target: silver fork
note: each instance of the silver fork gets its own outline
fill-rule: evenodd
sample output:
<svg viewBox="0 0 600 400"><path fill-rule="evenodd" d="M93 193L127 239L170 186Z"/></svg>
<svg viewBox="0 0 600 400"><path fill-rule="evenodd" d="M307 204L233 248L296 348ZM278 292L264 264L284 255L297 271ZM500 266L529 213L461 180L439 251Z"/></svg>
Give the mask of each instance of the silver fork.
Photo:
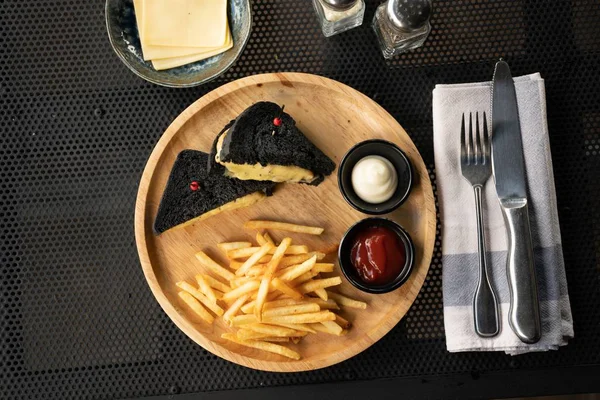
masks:
<svg viewBox="0 0 600 400"><path fill-rule="evenodd" d="M498 308L496 296L490 283L487 272L486 251L486 246L484 234L482 200L482 190L492 171L490 160L490 148L491 144L488 136L487 119L484 111L483 116L483 136L480 132L478 113L476 113L475 124L475 142L473 136L473 128L472 113L469 113L469 126L468 139L465 127L465 116L463 112L461 127L461 151L460 158L462 175L472 186L474 190L477 218L479 265L479 278L473 301L475 330L478 335L484 337L495 336L499 331Z"/></svg>

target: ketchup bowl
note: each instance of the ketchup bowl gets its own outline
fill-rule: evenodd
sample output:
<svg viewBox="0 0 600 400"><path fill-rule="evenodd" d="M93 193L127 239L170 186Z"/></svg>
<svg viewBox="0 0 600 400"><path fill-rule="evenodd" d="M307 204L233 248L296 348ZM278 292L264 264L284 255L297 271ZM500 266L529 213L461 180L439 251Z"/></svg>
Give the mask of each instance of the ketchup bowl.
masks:
<svg viewBox="0 0 600 400"><path fill-rule="evenodd" d="M341 269L345 277L352 285L365 292L376 294L388 293L400 287L409 277L414 265L415 257L414 245L409 235L400 225L393 221L385 218L373 217L361 220L348 229L342 238L338 252L338 256Z"/></svg>

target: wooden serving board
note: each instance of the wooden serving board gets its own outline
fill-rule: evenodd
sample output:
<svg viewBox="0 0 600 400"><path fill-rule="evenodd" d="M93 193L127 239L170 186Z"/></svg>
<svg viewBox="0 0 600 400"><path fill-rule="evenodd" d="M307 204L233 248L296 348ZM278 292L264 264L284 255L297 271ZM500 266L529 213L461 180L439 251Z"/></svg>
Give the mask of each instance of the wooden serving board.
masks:
<svg viewBox="0 0 600 400"><path fill-rule="evenodd" d="M368 348L393 328L405 314L415 299L428 272L435 240L436 216L432 186L424 163L411 139L397 121L375 102L357 91L338 82L314 75L295 73L276 73L248 77L227 84L209 93L194 103L178 116L166 131L152 152L141 179L136 205L135 224L136 241L142 267L151 290L164 310L178 327L194 341L217 356L245 366L261 370L288 372L310 370L329 366L349 358ZM301 353L303 359L296 361L232 343L221 338L222 333L231 330L218 317L212 326L201 322L178 302L176 282L182 280L195 284L194 275L204 271L193 255L201 249L224 265L228 265L215 244L225 241L254 240L255 232L243 230L243 223L251 219L267 219L324 227L326 232L319 236L303 235L272 231L275 240L279 240L288 235L297 243L306 244L315 249L330 249L336 245L346 230L357 221L366 217L346 203L338 189L337 170L317 187L299 184L278 184L274 195L250 207L222 213L203 221L154 236L152 226L167 179L177 154L184 149L194 149L208 152L215 136L225 125L253 103L265 100L285 105L285 111L292 115L305 135L338 164L347 150L355 144L366 139L379 138L395 142L409 156L415 171L414 186L407 202L388 217L398 221L411 235L416 247L416 265L408 281L400 289L384 295L370 295L357 290L344 279L339 292L368 303L367 310L344 309L342 315L354 324L347 335L338 337L321 333L309 336L296 345L288 345ZM334 253L324 260L336 261L337 274L342 275Z"/></svg>

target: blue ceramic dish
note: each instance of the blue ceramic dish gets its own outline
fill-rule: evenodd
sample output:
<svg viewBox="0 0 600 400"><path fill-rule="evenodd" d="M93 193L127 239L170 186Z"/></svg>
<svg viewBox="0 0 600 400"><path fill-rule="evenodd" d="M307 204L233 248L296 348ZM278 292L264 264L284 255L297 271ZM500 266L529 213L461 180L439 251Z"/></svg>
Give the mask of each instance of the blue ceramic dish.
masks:
<svg viewBox="0 0 600 400"><path fill-rule="evenodd" d="M230 50L210 58L167 70L157 71L153 68L151 62L143 60L141 47L134 9L133 0L107 0L105 9L106 23L109 39L113 49L126 66L137 75L150 82L167 87L192 87L208 82L228 70L240 56L250 36L252 21L250 0L228 0L228 17L234 45Z"/></svg>

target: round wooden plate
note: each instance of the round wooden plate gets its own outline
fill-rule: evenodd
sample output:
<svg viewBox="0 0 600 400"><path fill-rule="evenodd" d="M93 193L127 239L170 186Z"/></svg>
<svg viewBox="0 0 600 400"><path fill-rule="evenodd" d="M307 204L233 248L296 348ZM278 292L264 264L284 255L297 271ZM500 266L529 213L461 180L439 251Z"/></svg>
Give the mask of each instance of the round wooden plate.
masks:
<svg viewBox="0 0 600 400"><path fill-rule="evenodd" d="M136 241L142 267L150 288L163 309L178 327L194 341L217 356L245 366L261 370L290 372L317 369L338 363L363 351L392 329L406 313L416 297L428 272L435 240L436 214L431 183L424 163L411 139L395 119L371 99L346 85L318 76L296 73L275 73L248 77L227 84L209 93L187 108L168 128L152 152L141 179L136 205L135 224ZM335 247L344 233L352 224L366 216L355 210L344 201L337 185L337 170L317 187L299 184L279 184L274 195L250 207L221 213L202 222L154 236L152 226L167 179L177 154L184 149L194 149L208 152L215 136L225 124L236 117L251 104L264 100L282 104L308 138L338 164L347 150L355 144L366 139L379 138L394 142L402 148L410 159L415 169L415 182L409 199L396 211L388 216L403 225L412 237L416 248L416 265L408 281L400 289L384 295L370 295L353 288L345 279L339 291L345 295L368 302L367 310L344 309L342 315L354 324L347 335L340 337L323 334L310 335L298 344L290 346L300 352L302 359L297 361L232 343L221 338L222 333L230 330L218 317L212 326L200 322L178 302L176 281L185 280L194 283L194 275L203 270L193 255L201 249L225 265L225 260L216 247L217 242L254 239L255 232L243 231L243 223L251 219L269 219L325 227L325 233L319 236L289 234L295 243L304 243L315 249L325 249ZM271 231L275 239L283 239L283 233ZM336 261L332 253L331 262Z"/></svg>

